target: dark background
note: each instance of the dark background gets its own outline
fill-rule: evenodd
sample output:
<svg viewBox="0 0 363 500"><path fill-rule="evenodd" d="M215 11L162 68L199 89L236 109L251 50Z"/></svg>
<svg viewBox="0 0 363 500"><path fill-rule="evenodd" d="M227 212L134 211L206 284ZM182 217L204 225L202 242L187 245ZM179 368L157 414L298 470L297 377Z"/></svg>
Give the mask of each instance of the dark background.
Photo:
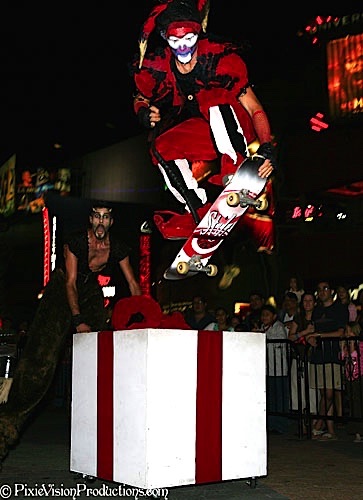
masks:
<svg viewBox="0 0 363 500"><path fill-rule="evenodd" d="M61 4L58 8L53 6L39 8L33 4L21 7L1 7L0 58L0 77L1 128L0 143L1 159L6 159L16 151L18 167L36 167L61 162L139 133L140 129L132 109L133 84L128 72L127 65L138 50L137 41L141 27L149 14L152 1L128 2L124 11L120 11L120 5L107 3L98 7ZM324 101L322 82L321 52L305 38L297 35L318 15L346 15L357 11L356 2L345 2L338 8L318 12L311 6L299 6L299 14L295 15L275 2L261 8L247 3L240 8L231 0L220 2L212 0L207 31L246 44L245 58L250 70L250 79L255 85L255 90L270 114L275 129L281 130L287 122L290 129L295 128ZM62 149L54 150L54 143L62 144ZM159 38L151 36L150 44Z"/></svg>

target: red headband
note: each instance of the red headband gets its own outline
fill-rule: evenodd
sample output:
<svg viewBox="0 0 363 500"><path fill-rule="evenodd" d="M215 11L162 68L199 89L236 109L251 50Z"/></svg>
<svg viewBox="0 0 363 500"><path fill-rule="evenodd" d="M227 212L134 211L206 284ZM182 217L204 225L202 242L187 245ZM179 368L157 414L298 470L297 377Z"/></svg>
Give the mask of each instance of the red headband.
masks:
<svg viewBox="0 0 363 500"><path fill-rule="evenodd" d="M192 21L176 21L171 23L170 23L166 31L166 37L173 36L180 38L191 32L194 33L199 34L201 30L201 26L199 23Z"/></svg>

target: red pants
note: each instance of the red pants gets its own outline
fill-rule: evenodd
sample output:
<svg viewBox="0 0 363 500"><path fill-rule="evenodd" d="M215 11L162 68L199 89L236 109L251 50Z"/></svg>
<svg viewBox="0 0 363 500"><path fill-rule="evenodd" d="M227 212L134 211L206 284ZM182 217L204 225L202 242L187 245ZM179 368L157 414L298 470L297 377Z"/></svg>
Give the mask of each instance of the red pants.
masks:
<svg viewBox="0 0 363 500"><path fill-rule="evenodd" d="M166 162L179 159L186 159L191 163L198 160L211 161L218 158L219 154L213 139L209 123L204 118L191 118L167 130L155 139L155 148L160 154ZM244 158L237 152L238 160L235 165L232 159L224 153L221 157L221 163L220 180L226 175L233 174ZM157 161L152 154L153 163L157 165ZM223 184L215 179L213 183Z"/></svg>

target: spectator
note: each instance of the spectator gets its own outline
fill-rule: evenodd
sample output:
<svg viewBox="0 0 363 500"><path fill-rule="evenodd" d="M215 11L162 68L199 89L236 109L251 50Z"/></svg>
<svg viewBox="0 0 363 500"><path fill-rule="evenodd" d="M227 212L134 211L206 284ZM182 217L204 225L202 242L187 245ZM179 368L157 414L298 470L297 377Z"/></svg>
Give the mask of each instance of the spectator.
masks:
<svg viewBox="0 0 363 500"><path fill-rule="evenodd" d="M356 299L355 304L357 308L358 313L362 312L363 308L363 288L360 288L358 291Z"/></svg>
<svg viewBox="0 0 363 500"><path fill-rule="evenodd" d="M299 304L297 295L293 292L286 292L283 299L281 308L278 314L278 319L284 324L286 331L287 335L289 334L289 330L291 326L292 322L296 318L299 313Z"/></svg>
<svg viewBox="0 0 363 500"><path fill-rule="evenodd" d="M349 322L346 327L345 332L345 336L353 340L341 340L342 355L345 365L345 377L346 389L348 394L349 404L349 416L353 419L348 422L347 430L348 434L355 434L354 442L359 443L363 443L363 425L362 421L363 415L363 410L362 406L363 398L363 341L358 339L362 332L360 325L356 322Z"/></svg>
<svg viewBox="0 0 363 500"><path fill-rule="evenodd" d="M360 325L360 326L363 331L363 288L361 288L358 292L357 297L355 303L357 310L357 321Z"/></svg>
<svg viewBox="0 0 363 500"><path fill-rule="evenodd" d="M241 321L240 316L237 314L233 314L230 319L230 324L234 329L240 325Z"/></svg>
<svg viewBox="0 0 363 500"><path fill-rule="evenodd" d="M242 322L245 331L253 331L261 329L261 310L265 303L265 299L263 293L257 290L250 291L249 300L250 304L249 311L246 315L245 319Z"/></svg>
<svg viewBox="0 0 363 500"><path fill-rule="evenodd" d="M234 331L234 327L230 323L228 314L227 310L223 307L217 307L215 311L216 322L211 323L205 328L206 330L221 331Z"/></svg>
<svg viewBox="0 0 363 500"><path fill-rule="evenodd" d="M317 302L314 293L307 291L302 295L298 314L292 320L288 335L288 339L293 342L291 368L290 376L291 406L293 410L298 410L298 386L297 381L299 376L304 373L305 369L308 373L310 364L306 355L307 351L307 347L306 336L314 333L315 329L312 320L312 315ZM316 413L317 408L316 404L315 391L310 389L309 399L310 413ZM306 409L305 384L301 380L301 392L302 410ZM307 367L304 366L307 362Z"/></svg>
<svg viewBox="0 0 363 500"><path fill-rule="evenodd" d="M329 281L323 280L317 284L317 291L319 302L312 314L315 330L313 334L306 336L307 340L313 347L310 360L311 364L309 377L311 388L319 390L320 394L319 415L330 418L321 418L316 421L313 427L313 438L328 441L337 439L335 434L333 416L341 412L341 392L342 388L339 338L344 335L344 330L348 322L349 315L347 306L333 300L334 291L331 287ZM334 404L336 392L338 395L338 405ZM327 428L327 432L323 431L324 423Z"/></svg>
<svg viewBox="0 0 363 500"><path fill-rule="evenodd" d="M261 331L266 333L267 347L267 409L268 413L275 412L287 413L289 402L288 379L287 343L275 342L280 339L287 340L287 335L283 323L277 319L277 314L276 309L271 305L267 304L262 306L261 311ZM288 420L286 416L268 415L268 430L274 432L281 434L288 431Z"/></svg>
<svg viewBox="0 0 363 500"><path fill-rule="evenodd" d="M299 304L301 300L301 298L302 294L303 296L304 290L303 285L301 281L296 277L295 276L291 276L289 280L289 285L286 291L285 292L285 296L287 292L292 292L296 294Z"/></svg>
<svg viewBox="0 0 363 500"><path fill-rule="evenodd" d="M312 315L316 305L316 300L315 296L313 292L304 292L301 298L301 302L300 304L299 311L294 317L292 321L290 326L288 338L292 341L296 343L305 345L306 341L305 337L310 334L314 333L314 325L312 319Z"/></svg>
<svg viewBox="0 0 363 500"><path fill-rule="evenodd" d="M216 322L216 318L207 310L207 301L205 297L200 295L195 295L192 300L192 304L191 308L186 311L185 316L185 320L192 329L199 330L204 330L209 325Z"/></svg>
<svg viewBox="0 0 363 500"><path fill-rule="evenodd" d="M345 285L338 285L336 288L337 296L336 300L342 303L343 304L347 305L349 313L349 321L352 322L356 321L357 317L358 314L356 305L355 305L351 299L350 291L349 290L349 286Z"/></svg>

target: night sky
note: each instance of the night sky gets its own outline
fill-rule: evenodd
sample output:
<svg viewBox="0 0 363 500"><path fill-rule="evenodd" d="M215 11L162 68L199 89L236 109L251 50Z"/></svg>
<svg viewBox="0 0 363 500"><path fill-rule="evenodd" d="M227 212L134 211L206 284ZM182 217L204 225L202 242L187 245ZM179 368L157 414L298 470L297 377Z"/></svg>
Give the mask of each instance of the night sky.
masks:
<svg viewBox="0 0 363 500"><path fill-rule="evenodd" d="M116 4L82 8L76 5L69 7L65 4L52 5L46 9L35 8L33 4L13 9L1 7L0 56L1 135L0 140L0 160L5 161L12 153L17 153L17 165L33 167L47 166L125 139L142 132L132 111L133 84L126 67L138 49L137 41L140 29L150 10L151 1L140 1L127 4ZM241 5L236 12L235 0L212 1L208 27L208 31L230 40L247 41L250 47L245 56L250 72L250 79L255 85L255 91L267 108L281 107L281 98L270 105L272 89L284 93L286 88L295 90L285 101L298 101L296 82L301 86L306 62L318 58L318 51L306 40L296 34L318 15L344 15L357 12L357 2L348 2L333 12L317 12L312 8L303 11L300 5L298 16L273 2L269 7ZM63 149L56 151L52 147L55 142L62 143Z"/></svg>

